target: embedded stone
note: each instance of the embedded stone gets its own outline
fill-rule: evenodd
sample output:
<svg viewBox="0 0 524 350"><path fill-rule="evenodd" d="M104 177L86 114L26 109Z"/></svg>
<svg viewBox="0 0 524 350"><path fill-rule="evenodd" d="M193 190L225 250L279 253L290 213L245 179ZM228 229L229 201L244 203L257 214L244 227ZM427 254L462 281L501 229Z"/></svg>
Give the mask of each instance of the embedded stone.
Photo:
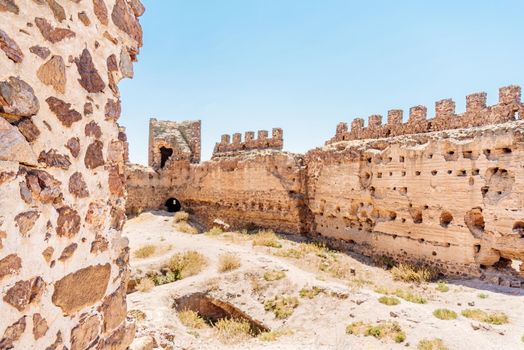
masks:
<svg viewBox="0 0 524 350"><path fill-rule="evenodd" d="M47 247L42 253L43 256L47 263L48 263L52 260L52 256L54 252L54 248L50 247Z"/></svg>
<svg viewBox="0 0 524 350"><path fill-rule="evenodd" d="M24 316L16 322L8 327L5 331L0 342L0 349L13 349L15 345L14 344L22 335L25 331L26 327L26 317L28 316Z"/></svg>
<svg viewBox="0 0 524 350"><path fill-rule="evenodd" d="M8 171L4 172L0 172L0 185L4 184L6 182L10 181L15 178L16 174L16 173L11 171Z"/></svg>
<svg viewBox="0 0 524 350"><path fill-rule="evenodd" d="M85 48L79 58L75 59L75 64L76 62L78 72L81 78L78 80L81 86L87 91L91 93L96 93L101 92L105 88L105 84L99 74L92 61L91 53Z"/></svg>
<svg viewBox="0 0 524 350"><path fill-rule="evenodd" d="M117 196L124 196L125 180L124 175L119 172L119 170L118 166L111 166L109 169L109 175L108 179L109 189L111 193Z"/></svg>
<svg viewBox="0 0 524 350"><path fill-rule="evenodd" d="M93 114L93 107L91 103L85 103L84 106L84 115L88 115Z"/></svg>
<svg viewBox="0 0 524 350"><path fill-rule="evenodd" d="M7 235L5 231L1 231L0 229L0 249L3 248L3 243L2 239L4 239L8 236Z"/></svg>
<svg viewBox="0 0 524 350"><path fill-rule="evenodd" d="M60 256L58 259L60 261L64 261L68 259L73 255L76 250L78 246L78 244L77 243L73 243L65 247Z"/></svg>
<svg viewBox="0 0 524 350"><path fill-rule="evenodd" d="M107 288L111 271L110 263L103 265L94 265L79 270L66 276L54 284L54 292L52 298L52 302L56 305L61 308L64 314L69 315L73 314L84 308L92 305L102 299Z"/></svg>
<svg viewBox="0 0 524 350"><path fill-rule="evenodd" d="M4 119L0 117L0 160L5 161L13 161L33 165L37 165L37 159L29 143L19 130L19 129L12 125Z"/></svg>
<svg viewBox="0 0 524 350"><path fill-rule="evenodd" d="M79 138L77 137L73 137L68 140L65 146L69 149L73 157L76 158L78 157L80 150L80 145Z"/></svg>
<svg viewBox="0 0 524 350"><path fill-rule="evenodd" d="M67 170L71 164L70 159L69 161L69 156L59 154L54 148L46 152L43 150L40 154L38 160L39 163L42 163L49 167L55 167Z"/></svg>
<svg viewBox="0 0 524 350"><path fill-rule="evenodd" d="M83 316L79 323L76 327L72 329L71 334L71 350L81 350L88 349L98 336L100 328L100 321L98 316L94 315L89 317Z"/></svg>
<svg viewBox="0 0 524 350"><path fill-rule="evenodd" d="M107 211L106 206L103 202L91 202L88 207L85 219L86 223L96 229L101 229L105 221Z"/></svg>
<svg viewBox="0 0 524 350"><path fill-rule="evenodd" d="M89 26L90 26L91 22L85 11L82 11L77 14L77 15L79 19L86 27Z"/></svg>
<svg viewBox="0 0 524 350"><path fill-rule="evenodd" d="M64 8L54 0L46 0L48 5L50 8L54 16L57 21L61 22L66 19L66 14Z"/></svg>
<svg viewBox="0 0 524 350"><path fill-rule="evenodd" d="M97 350L126 350L133 340L136 332L135 323L130 323L126 324L124 323L107 338L105 340L101 341Z"/></svg>
<svg viewBox="0 0 524 350"><path fill-rule="evenodd" d="M119 100L115 101L112 99L108 99L106 104L105 107L105 119L108 120L112 121L116 121L119 119L121 112L121 105Z"/></svg>
<svg viewBox="0 0 524 350"><path fill-rule="evenodd" d="M17 309L18 311L22 312L26 309L28 305L39 300L45 288L45 284L41 277L36 277L29 280L21 281L16 282L14 286L7 290L3 299L7 303Z"/></svg>
<svg viewBox="0 0 524 350"><path fill-rule="evenodd" d="M17 43L12 39L6 33L0 29L0 49L3 50L9 59L16 63L19 63L23 61L24 55Z"/></svg>
<svg viewBox="0 0 524 350"><path fill-rule="evenodd" d="M65 64L62 57L56 55L51 57L51 59L40 67L37 72L37 76L40 80L40 81L46 85L52 86L55 90L63 94L65 93L66 85L66 77Z"/></svg>
<svg viewBox="0 0 524 350"><path fill-rule="evenodd" d="M117 57L113 54L111 54L107 59L107 69L110 71L118 71L118 66L116 58Z"/></svg>
<svg viewBox="0 0 524 350"><path fill-rule="evenodd" d="M84 130L85 136L89 136L94 137L97 139L98 139L102 136L102 132L100 127L95 121L91 121L87 124L86 125Z"/></svg>
<svg viewBox="0 0 524 350"><path fill-rule="evenodd" d="M46 101L50 109L57 117L64 126L69 127L74 123L82 119L82 115L74 109L71 109L71 104L65 102L55 97L48 97Z"/></svg>
<svg viewBox="0 0 524 350"><path fill-rule="evenodd" d="M9 12L13 13L17 15L19 14L19 8L14 1L15 0L0 0L0 12Z"/></svg>
<svg viewBox="0 0 524 350"><path fill-rule="evenodd" d="M63 340L62 336L61 331L58 331L56 335L55 341L49 346L44 350L59 350L60 347L60 350L65 350L68 348L60 346L63 345Z"/></svg>
<svg viewBox="0 0 524 350"><path fill-rule="evenodd" d="M22 265L22 262L20 258L15 254L11 254L0 260L0 282L4 277L18 273Z"/></svg>
<svg viewBox="0 0 524 350"><path fill-rule="evenodd" d="M133 78L134 75L133 64L132 60L127 48L123 48L121 51L120 58L120 69L123 76L123 77L128 78Z"/></svg>
<svg viewBox="0 0 524 350"><path fill-rule="evenodd" d="M88 146L85 156L84 160L85 166L89 169L94 169L105 164L103 156L103 144L100 140L96 140Z"/></svg>
<svg viewBox="0 0 524 350"><path fill-rule="evenodd" d="M75 37L77 35L73 31L63 28L56 28L51 25L46 19L42 18L35 18L35 23L44 38L48 41L52 43L56 43L66 39Z"/></svg>
<svg viewBox="0 0 524 350"><path fill-rule="evenodd" d="M26 172L25 181L20 183L21 193L23 199L29 204L32 198L43 203L51 203L58 199L61 195L61 182L56 179L45 171L32 169Z"/></svg>
<svg viewBox="0 0 524 350"><path fill-rule="evenodd" d="M120 29L129 35L133 39L136 41L139 47L142 46L142 30L140 25L132 10L128 4L125 0L117 0L113 8L112 15L112 19L114 24Z"/></svg>
<svg viewBox="0 0 524 350"><path fill-rule="evenodd" d="M37 340L42 337L47 333L48 328L49 328L46 320L42 317L40 313L35 313L33 316L33 335L35 340Z"/></svg>
<svg viewBox="0 0 524 350"><path fill-rule="evenodd" d="M130 6L135 16L138 17L142 16L145 11L145 8L142 3L138 0L131 0L127 2Z"/></svg>
<svg viewBox="0 0 524 350"><path fill-rule="evenodd" d="M117 39L111 35L108 31L105 31L103 34L103 36L111 42L116 45L117 43L118 45L118 39Z"/></svg>
<svg viewBox="0 0 524 350"><path fill-rule="evenodd" d="M108 250L109 246L109 242L102 236L97 235L95 239L91 244L91 248L90 252L93 254L97 254Z"/></svg>
<svg viewBox="0 0 524 350"><path fill-rule="evenodd" d="M14 219L21 235L26 236L27 234L33 227L40 215L40 213L36 211L26 211L16 215Z"/></svg>
<svg viewBox="0 0 524 350"><path fill-rule="evenodd" d="M78 198L85 198L89 196L89 193L87 189L87 185L83 178L82 174L79 172L74 172L69 179L69 192Z"/></svg>
<svg viewBox="0 0 524 350"><path fill-rule="evenodd" d="M94 12L99 21L104 25L108 25L108 13L107 8L103 0L93 0L93 2Z"/></svg>
<svg viewBox="0 0 524 350"><path fill-rule="evenodd" d="M29 48L30 52L34 54L43 59L46 59L51 53L49 49L48 48L37 45Z"/></svg>
<svg viewBox="0 0 524 350"><path fill-rule="evenodd" d="M103 302L99 309L100 312L102 312L104 323L104 332L106 333L110 332L118 327L125 320L127 312L125 297L126 295L126 289L120 286L115 292L105 297Z"/></svg>
<svg viewBox="0 0 524 350"><path fill-rule="evenodd" d="M124 154L125 150L123 142L118 140L112 140L108 148L108 153L107 160L110 162L120 163L124 162Z"/></svg>
<svg viewBox="0 0 524 350"><path fill-rule="evenodd" d="M56 230L58 236L63 237L71 238L78 233L80 229L81 219L77 211L67 206L65 206L58 209L57 210L59 214L57 221L57 225Z"/></svg>
<svg viewBox="0 0 524 350"><path fill-rule="evenodd" d="M34 124L30 118L23 118L17 125L17 127L20 132L25 138L28 142L32 142L36 140L40 134L38 127Z"/></svg>
<svg viewBox="0 0 524 350"><path fill-rule="evenodd" d="M110 227L118 231L122 230L123 226L125 222L125 212L126 211L121 208L116 207L112 207L110 213Z"/></svg>
<svg viewBox="0 0 524 350"><path fill-rule="evenodd" d="M39 109L39 102L32 87L24 81L15 77L11 77L6 81L0 82L0 115L7 119L8 121L13 122L20 120L23 117L30 117L38 113Z"/></svg>

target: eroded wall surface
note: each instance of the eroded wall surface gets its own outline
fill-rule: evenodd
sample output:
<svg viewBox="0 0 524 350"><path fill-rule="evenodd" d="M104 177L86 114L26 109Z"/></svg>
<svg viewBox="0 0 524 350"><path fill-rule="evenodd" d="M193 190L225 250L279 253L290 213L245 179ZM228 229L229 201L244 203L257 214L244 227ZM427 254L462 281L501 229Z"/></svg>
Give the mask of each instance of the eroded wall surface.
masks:
<svg viewBox="0 0 524 350"><path fill-rule="evenodd" d="M117 121L120 115L120 104L117 83L124 77L133 77L132 64L142 43L142 33L137 18L145 10L137 0L89 0L77 1L55 0L2 0L0 5L0 287L2 298L0 302L0 349L125 349L134 336L134 325L126 322L125 284L127 279L127 242L120 236L125 217L125 192L123 172L125 144L119 137Z"/></svg>

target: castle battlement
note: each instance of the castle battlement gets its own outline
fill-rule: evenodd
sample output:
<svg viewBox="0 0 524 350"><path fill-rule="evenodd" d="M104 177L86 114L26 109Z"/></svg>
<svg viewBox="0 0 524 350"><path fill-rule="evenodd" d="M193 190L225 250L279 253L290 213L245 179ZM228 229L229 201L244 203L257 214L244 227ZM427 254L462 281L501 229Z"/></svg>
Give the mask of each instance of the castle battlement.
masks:
<svg viewBox="0 0 524 350"><path fill-rule="evenodd" d="M351 123L351 127L349 131L347 123L342 122L337 125L335 137L325 143L328 144L344 141L392 137L402 135L423 133L471 127L475 127L502 123L517 120L517 112L521 120L524 115L524 105L521 101L521 86L511 85L499 89L499 102L492 106L487 106L487 96L485 92L474 93L466 96L466 111L461 114L456 114L456 103L451 99L438 100L435 104L435 113L432 119L427 118L427 107L421 105L410 107L407 123L403 121L403 111L398 109L388 111L386 124L382 124L382 115L369 115L367 127L363 118L355 118Z"/></svg>
<svg viewBox="0 0 524 350"><path fill-rule="evenodd" d="M283 146L283 130L280 128L273 128L271 138L267 130L258 130L257 135L255 139L255 132L251 131L246 131L244 134L244 140L242 140L242 133L234 133L233 135L225 134L221 136L221 141L214 146L213 158L238 154L240 152L258 150L265 150L269 149L278 150L282 150Z"/></svg>

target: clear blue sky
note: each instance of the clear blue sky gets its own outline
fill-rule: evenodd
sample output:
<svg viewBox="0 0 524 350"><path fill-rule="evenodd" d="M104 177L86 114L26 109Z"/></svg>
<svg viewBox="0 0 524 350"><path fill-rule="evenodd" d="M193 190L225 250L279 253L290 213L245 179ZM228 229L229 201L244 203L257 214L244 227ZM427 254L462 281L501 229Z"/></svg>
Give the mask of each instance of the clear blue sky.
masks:
<svg viewBox="0 0 524 350"><path fill-rule="evenodd" d="M401 108L405 110L405 119L410 106L421 104L428 106L429 115L433 116L434 101L444 98L454 98L459 112L464 108L466 94L479 91L488 91L488 103L496 103L498 87L511 84L524 85L524 0L387 0L377 1L315 0L143 0L147 10L141 20L144 31L144 46L135 67L135 79L121 82L123 113L119 123L127 127L131 161L145 164L147 160L148 121L150 117L169 120L202 119L203 159L208 159L221 134L279 127L284 128L284 149L293 152L303 152L322 144L333 135L338 122L375 114L386 115L388 109Z"/></svg>

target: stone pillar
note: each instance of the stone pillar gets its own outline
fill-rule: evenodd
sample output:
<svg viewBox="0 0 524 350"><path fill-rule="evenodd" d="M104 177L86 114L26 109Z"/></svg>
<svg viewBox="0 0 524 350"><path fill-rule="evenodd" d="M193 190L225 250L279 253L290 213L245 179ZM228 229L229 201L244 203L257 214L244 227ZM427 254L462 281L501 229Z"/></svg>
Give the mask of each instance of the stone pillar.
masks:
<svg viewBox="0 0 524 350"><path fill-rule="evenodd" d="M142 31L137 19L145 10L137 0L51 1L8 0L0 2L0 184L0 289L2 293L0 304L0 349L126 349L134 336L134 325L127 323L125 293L128 274L128 242L120 236L125 219L124 161L125 139L119 132L120 98L117 84L123 77L132 77L132 63L142 44Z"/></svg>

